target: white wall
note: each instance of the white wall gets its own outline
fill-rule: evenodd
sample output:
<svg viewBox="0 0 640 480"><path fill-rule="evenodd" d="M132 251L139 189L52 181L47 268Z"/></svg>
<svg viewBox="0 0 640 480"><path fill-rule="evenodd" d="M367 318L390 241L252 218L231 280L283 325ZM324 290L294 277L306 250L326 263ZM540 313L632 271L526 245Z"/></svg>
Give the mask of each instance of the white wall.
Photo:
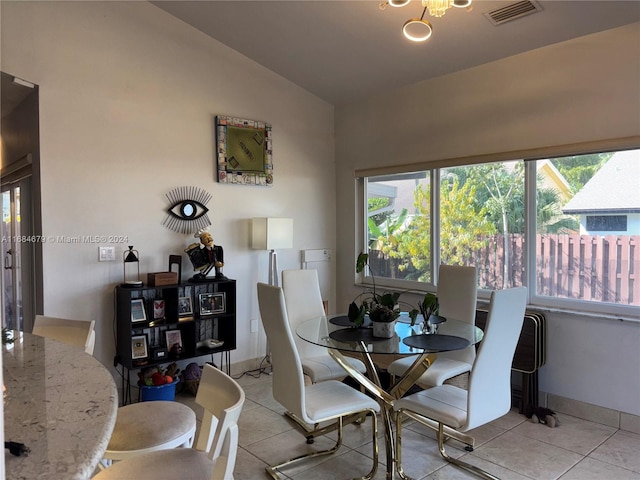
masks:
<svg viewBox="0 0 640 480"><path fill-rule="evenodd" d="M354 287L356 201L354 183L354 170L389 165L401 165L553 146L640 135L640 23L572 40L380 95L362 102L336 109L336 172L338 201L337 240L337 305L347 305L360 289ZM640 349L640 324L549 314L549 346L546 366L540 371L540 389L561 396L634 414L640 414Z"/></svg>
<svg viewBox="0 0 640 480"><path fill-rule="evenodd" d="M335 248L335 213L333 107L225 46L190 27L147 2L1 2L2 70L39 85L43 234L70 236L93 235L125 235L129 241L116 244L116 256L121 259L126 245L134 245L141 255L141 273L167 271L169 254L181 253L195 239L170 231L161 225L169 205L164 195L177 186L192 185L207 190L213 197L209 204L214 239L225 248L225 275L238 280L237 313L238 349L231 354L233 363L262 356L265 350L264 332L250 333L250 320L258 318L255 282L267 280L268 253L249 249L249 219L255 216L278 216L294 218L294 249L279 252L281 268L298 268L300 248ZM44 248L44 314L74 318L91 318L97 320L96 356L107 366L113 363L113 287L123 279L122 262L98 263L98 244L45 243ZM214 180L214 118L217 113L270 122L273 126L274 184L272 188L222 185ZM326 298L332 301L333 268L326 269L321 278ZM183 279L192 274L191 264L183 253Z"/></svg>

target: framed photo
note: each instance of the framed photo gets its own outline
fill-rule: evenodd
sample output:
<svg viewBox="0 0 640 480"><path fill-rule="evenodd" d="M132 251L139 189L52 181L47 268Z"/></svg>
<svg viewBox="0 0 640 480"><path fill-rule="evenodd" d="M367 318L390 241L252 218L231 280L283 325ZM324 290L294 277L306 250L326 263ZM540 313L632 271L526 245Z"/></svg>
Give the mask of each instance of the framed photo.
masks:
<svg viewBox="0 0 640 480"><path fill-rule="evenodd" d="M243 119L229 116L219 115L216 118L216 134L218 183L249 185L268 186L273 185L272 144L272 126L265 122Z"/></svg>
<svg viewBox="0 0 640 480"><path fill-rule="evenodd" d="M131 337L132 360L137 360L144 359L148 357L148 346L147 337L146 333L141 335L135 335Z"/></svg>
<svg viewBox="0 0 640 480"><path fill-rule="evenodd" d="M165 301L162 299L155 299L157 300L153 300L153 316L154 320L163 319L165 318Z"/></svg>
<svg viewBox="0 0 640 480"><path fill-rule="evenodd" d="M144 304L144 299L131 299L131 322L134 323L139 322L143 322L147 320L146 315Z"/></svg>
<svg viewBox="0 0 640 480"><path fill-rule="evenodd" d="M167 349L171 351L176 345L180 348L182 348L181 330L166 330L165 335L166 345Z"/></svg>
<svg viewBox="0 0 640 480"><path fill-rule="evenodd" d="M200 308L200 315L210 315L218 313L225 313L226 309L225 295L224 291L219 293L212 293L200 294L199 298Z"/></svg>
<svg viewBox="0 0 640 480"><path fill-rule="evenodd" d="M178 310L179 316L186 316L193 315L193 309L192 300L190 296L185 297L179 297L178 306Z"/></svg>

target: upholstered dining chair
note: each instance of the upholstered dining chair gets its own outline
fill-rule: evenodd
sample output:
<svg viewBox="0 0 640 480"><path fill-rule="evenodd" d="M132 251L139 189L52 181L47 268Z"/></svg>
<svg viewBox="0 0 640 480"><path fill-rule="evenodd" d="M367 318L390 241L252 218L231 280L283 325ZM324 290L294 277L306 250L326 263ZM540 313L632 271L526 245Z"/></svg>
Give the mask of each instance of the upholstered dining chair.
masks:
<svg viewBox="0 0 640 480"><path fill-rule="evenodd" d="M305 436L319 436L337 429L337 440L335 446L327 450L312 452L266 468L267 473L274 479L278 479L278 470L301 462L309 458L331 454L338 450L342 443L343 433L343 423L361 418L363 414L371 414L372 422L373 465L371 471L361 478L370 480L376 473L378 462L377 421L378 403L366 395L339 381L329 380L305 386L300 356L297 351L288 319L284 295L281 288L258 282L257 288L259 308L263 324L272 352L272 387L275 400L305 423L314 427L304 432ZM318 426L324 422L333 422L323 427Z"/></svg>
<svg viewBox="0 0 640 480"><path fill-rule="evenodd" d="M439 315L452 318L474 324L475 320L477 297L477 288L476 267L470 266L444 265L440 264L438 272L437 294L439 305ZM470 346L465 349L449 352L438 353L436 359L418 380L416 383L423 388L441 385L449 379L470 371L475 355L475 346ZM415 360L415 356L408 356L399 359L389 364L387 372L394 377L402 376Z"/></svg>
<svg viewBox="0 0 640 480"><path fill-rule="evenodd" d="M511 367L516 347L523 324L527 298L527 287L519 287L492 292L484 336L479 348L470 374L468 391L452 385L445 384L415 393L396 401L393 408L396 413L396 435L397 469L402 478L408 478L404 473L401 461L402 419L407 416L432 428L437 424L437 438L439 450L444 459L481 477L495 480L497 477L475 466L456 458L451 457L445 452L444 443L446 435L445 426L460 432L465 432L490 422L508 413L511 407Z"/></svg>
<svg viewBox="0 0 640 480"><path fill-rule="evenodd" d="M146 480L169 479L209 480L229 480L233 478L238 442L238 421L245 399L244 391L236 381L211 365L205 364L195 401L205 409L195 448L177 448L138 455L115 463L95 476L93 480L120 480L127 479ZM158 418L157 423L161 424L170 419Z"/></svg>
<svg viewBox="0 0 640 480"><path fill-rule="evenodd" d="M58 341L70 345L84 348L86 353L93 355L95 344L95 321L83 320L76 320L39 315L35 315L34 324L32 331L33 334Z"/></svg>
<svg viewBox="0 0 640 480"><path fill-rule="evenodd" d="M319 283L317 271L313 269L301 269L299 270L283 270L282 275L282 286L284 294L288 319L293 332L302 321L321 316L325 314ZM329 354L326 348L314 345L299 338L294 334L294 341L301 360L303 373L308 376L312 383L328 380L343 380L347 375L344 369L337 364ZM366 368L363 362L358 359L352 358L348 361L361 373L366 373Z"/></svg>

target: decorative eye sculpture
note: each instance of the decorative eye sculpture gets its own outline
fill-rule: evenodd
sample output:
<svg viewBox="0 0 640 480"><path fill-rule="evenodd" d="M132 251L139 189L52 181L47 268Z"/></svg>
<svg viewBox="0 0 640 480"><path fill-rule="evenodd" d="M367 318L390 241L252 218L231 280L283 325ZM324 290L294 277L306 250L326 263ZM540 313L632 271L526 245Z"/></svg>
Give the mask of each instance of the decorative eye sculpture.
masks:
<svg viewBox="0 0 640 480"><path fill-rule="evenodd" d="M173 189L166 195L170 203L170 207L166 210L168 214L162 224L167 228L176 232L186 234L202 229L211 225L211 222L207 214L209 210L205 205L211 200L211 195L204 190L197 187L189 186L184 186Z"/></svg>

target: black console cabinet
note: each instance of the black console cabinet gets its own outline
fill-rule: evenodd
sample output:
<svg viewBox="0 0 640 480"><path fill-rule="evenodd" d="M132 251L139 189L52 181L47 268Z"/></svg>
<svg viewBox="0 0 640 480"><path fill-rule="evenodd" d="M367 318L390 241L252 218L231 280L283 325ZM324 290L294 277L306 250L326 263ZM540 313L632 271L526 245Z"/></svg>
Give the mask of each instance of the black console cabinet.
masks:
<svg viewBox="0 0 640 480"><path fill-rule="evenodd" d="M115 287L116 345L116 358L114 363L119 364L129 370L152 365L165 364L175 360L186 359L209 354L230 351L236 349L236 280L221 280L198 283L189 282L177 285L155 287L147 286L132 288L120 286ZM178 337L182 344L182 350L176 355L170 351L172 345L167 345L167 331L173 343ZM143 321L140 308L145 308ZM206 342L213 339L219 342Z"/></svg>

